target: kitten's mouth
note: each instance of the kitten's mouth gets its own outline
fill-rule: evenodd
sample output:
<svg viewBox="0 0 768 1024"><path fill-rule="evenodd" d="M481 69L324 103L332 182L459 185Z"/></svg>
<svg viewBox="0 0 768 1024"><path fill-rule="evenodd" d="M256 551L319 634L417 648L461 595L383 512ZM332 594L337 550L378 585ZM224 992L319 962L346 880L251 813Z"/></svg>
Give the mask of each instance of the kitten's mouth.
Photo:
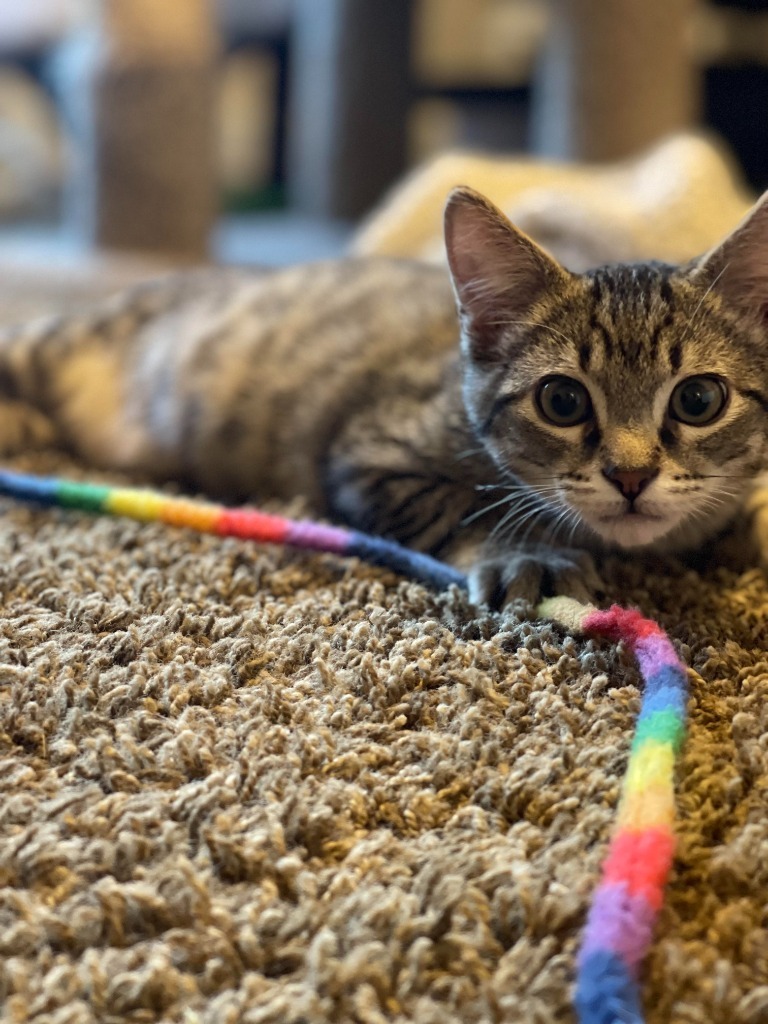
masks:
<svg viewBox="0 0 768 1024"><path fill-rule="evenodd" d="M598 521L603 524L615 527L624 524L633 529L647 523L660 523L664 521L666 517L658 515L642 512L631 508L624 512L613 515L601 516Z"/></svg>
<svg viewBox="0 0 768 1024"><path fill-rule="evenodd" d="M668 517L640 510L630 505L627 509L611 514L598 516L594 528L603 539L624 548L639 547L652 543L667 533L671 527Z"/></svg>
<svg viewBox="0 0 768 1024"><path fill-rule="evenodd" d="M616 518L620 519L628 517L638 517L642 520L659 520L663 518L662 516L640 511L634 505L630 505L624 512L620 513L615 517L607 517L610 518Z"/></svg>

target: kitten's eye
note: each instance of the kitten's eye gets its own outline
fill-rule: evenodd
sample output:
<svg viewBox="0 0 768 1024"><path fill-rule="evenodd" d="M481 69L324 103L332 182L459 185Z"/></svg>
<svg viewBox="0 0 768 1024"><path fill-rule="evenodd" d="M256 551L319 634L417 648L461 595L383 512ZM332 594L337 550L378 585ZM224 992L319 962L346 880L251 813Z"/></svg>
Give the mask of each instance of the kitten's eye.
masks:
<svg viewBox="0 0 768 1024"><path fill-rule="evenodd" d="M557 426L566 427L577 425L587 420L592 415L592 406L588 390L578 381L565 376L553 376L544 380L539 387L536 396L537 404L542 415L550 422Z"/></svg>
<svg viewBox="0 0 768 1024"><path fill-rule="evenodd" d="M727 387L720 378L713 376L694 376L682 381L673 391L669 404L669 413L671 417L685 424L696 426L708 425L716 420L724 409L728 395Z"/></svg>

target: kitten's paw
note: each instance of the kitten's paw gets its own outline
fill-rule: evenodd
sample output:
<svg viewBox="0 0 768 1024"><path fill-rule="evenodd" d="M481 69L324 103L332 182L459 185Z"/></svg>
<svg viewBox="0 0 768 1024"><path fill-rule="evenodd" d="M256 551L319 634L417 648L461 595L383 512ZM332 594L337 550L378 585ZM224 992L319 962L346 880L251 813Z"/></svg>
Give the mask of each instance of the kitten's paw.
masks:
<svg viewBox="0 0 768 1024"><path fill-rule="evenodd" d="M0 403L0 455L8 456L53 445L56 443L56 434L51 420L33 407L21 402L8 401Z"/></svg>
<svg viewBox="0 0 768 1024"><path fill-rule="evenodd" d="M477 603L483 603L497 610L518 599L535 607L546 596L567 596L585 603L596 601L605 590L592 558L587 552L569 549L522 548L509 550L478 561L469 573L469 590L471 599Z"/></svg>

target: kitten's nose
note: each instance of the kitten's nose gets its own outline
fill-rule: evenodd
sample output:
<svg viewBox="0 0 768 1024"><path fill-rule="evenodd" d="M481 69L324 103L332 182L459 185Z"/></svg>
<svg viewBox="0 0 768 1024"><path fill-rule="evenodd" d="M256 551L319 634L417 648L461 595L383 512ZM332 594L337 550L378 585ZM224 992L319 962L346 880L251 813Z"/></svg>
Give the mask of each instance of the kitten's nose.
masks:
<svg viewBox="0 0 768 1024"><path fill-rule="evenodd" d="M615 486L625 498L631 501L635 500L655 478L659 472L658 468L648 467L642 467L635 469L624 469L616 467L611 467L602 471L607 480Z"/></svg>

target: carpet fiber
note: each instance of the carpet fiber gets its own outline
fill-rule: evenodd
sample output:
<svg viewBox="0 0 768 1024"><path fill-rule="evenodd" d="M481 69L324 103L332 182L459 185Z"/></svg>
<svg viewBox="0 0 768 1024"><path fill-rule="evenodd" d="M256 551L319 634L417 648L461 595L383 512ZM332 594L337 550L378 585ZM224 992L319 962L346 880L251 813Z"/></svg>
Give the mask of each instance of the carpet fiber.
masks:
<svg viewBox="0 0 768 1024"><path fill-rule="evenodd" d="M610 831L640 694L632 659L606 642L569 638L551 626L477 612L458 591L439 595L358 563L56 510L37 510L2 502L0 536L0 991L5 1021L24 1022L169 1021L252 1024L569 1022L574 951ZM759 1024L768 1020L768 583L762 573L713 570L704 578L673 564L645 570L617 563L610 578L613 597L659 619L692 667L691 725L678 779L679 849L657 937L642 979L651 1024ZM13 469L77 473L64 459L42 455L13 462Z"/></svg>
<svg viewBox="0 0 768 1024"><path fill-rule="evenodd" d="M608 643L569 638L550 626L477 612L459 592L439 594L353 562L55 510L36 509L0 502L0 998L2 1021L71 1024L177 1021L187 1024L441 1024L569 1022L575 949L612 825L639 699L638 676L628 655ZM703 578L673 564L649 570L617 563L610 578L612 598L660 619L692 667L691 728L678 775L679 849L660 926L643 978L649 1024L766 1024L768 1018L768 582L762 574L712 570ZM4 318L80 303L116 284L109 274L54 288L49 270L32 280L4 269L0 305ZM53 454L9 463L25 471L95 476Z"/></svg>

